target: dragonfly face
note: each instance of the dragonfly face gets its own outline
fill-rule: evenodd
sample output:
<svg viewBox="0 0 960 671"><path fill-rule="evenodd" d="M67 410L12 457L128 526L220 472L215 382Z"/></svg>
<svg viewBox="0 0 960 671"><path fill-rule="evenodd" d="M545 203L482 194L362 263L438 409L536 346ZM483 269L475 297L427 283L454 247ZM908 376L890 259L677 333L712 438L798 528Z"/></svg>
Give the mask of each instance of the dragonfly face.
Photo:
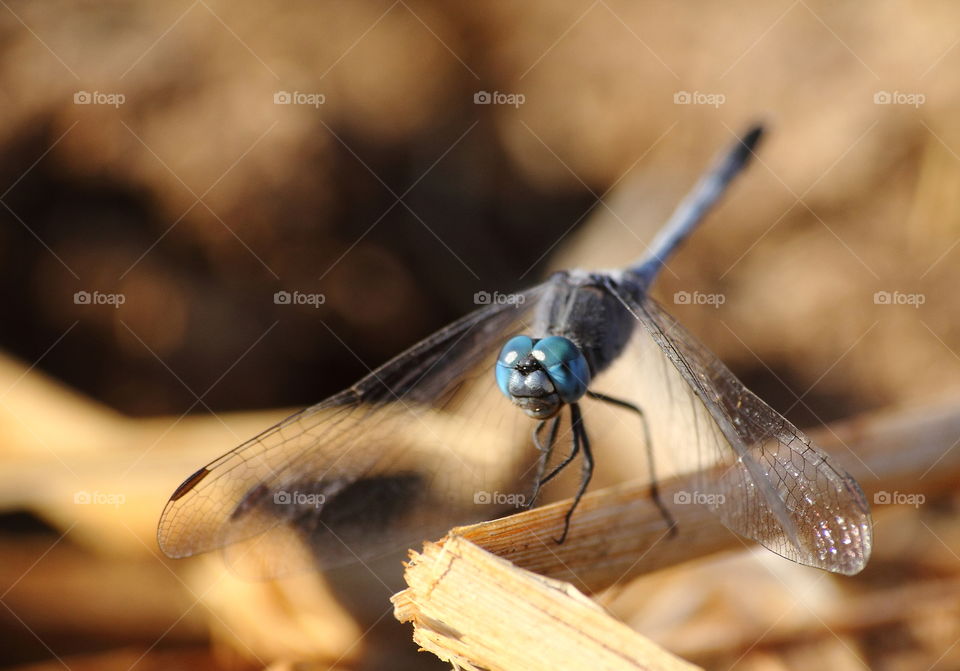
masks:
<svg viewBox="0 0 960 671"><path fill-rule="evenodd" d="M537 340L524 336L516 336L508 341L501 350L495 369L497 383L502 393L531 417L542 420L555 416L565 404L577 402L586 392L591 377L588 364L580 348L570 340L561 336L551 336Z"/></svg>

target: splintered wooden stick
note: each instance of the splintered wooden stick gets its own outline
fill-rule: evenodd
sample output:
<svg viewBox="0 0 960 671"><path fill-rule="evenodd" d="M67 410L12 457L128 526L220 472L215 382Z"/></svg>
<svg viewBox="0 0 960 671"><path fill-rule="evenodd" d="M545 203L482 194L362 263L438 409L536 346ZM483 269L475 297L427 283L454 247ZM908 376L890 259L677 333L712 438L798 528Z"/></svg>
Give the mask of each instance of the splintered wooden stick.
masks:
<svg viewBox="0 0 960 671"><path fill-rule="evenodd" d="M570 582L589 594L645 573L722 550L745 548L749 542L726 529L704 505L673 505L696 490L696 479L691 477L661 483L660 493L678 524L672 537L661 513L652 500L648 484L629 483L592 492L583 498L573 516L568 537L561 545L552 539L560 537L570 501L563 501L500 519L452 530L450 536L460 536L524 569L549 577ZM887 502L896 503L901 495L921 495L929 497L955 486L960 469L960 402L954 401L942 405L845 421L816 432L813 439L849 469L859 481L876 513Z"/></svg>
<svg viewBox="0 0 960 671"><path fill-rule="evenodd" d="M652 671L692 671L697 668L666 651L613 618L572 585L524 571L459 537L451 537L442 544L427 543L421 555L414 552L404 574L409 588L393 596L396 619L415 623L414 640L422 647L461 669L502 671L554 671L558 669L589 669L593 671L647 670Z"/></svg>

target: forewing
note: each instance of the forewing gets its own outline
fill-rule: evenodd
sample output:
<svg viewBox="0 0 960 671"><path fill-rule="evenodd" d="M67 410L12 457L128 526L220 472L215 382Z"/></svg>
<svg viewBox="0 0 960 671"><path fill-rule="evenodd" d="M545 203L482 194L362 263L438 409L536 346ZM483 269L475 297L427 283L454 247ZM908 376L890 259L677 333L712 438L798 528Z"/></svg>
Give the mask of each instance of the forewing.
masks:
<svg viewBox="0 0 960 671"><path fill-rule="evenodd" d="M844 574L855 574L865 566L871 551L871 521L868 504L857 482L797 428L750 391L710 352L649 296L637 300L618 290L626 305L644 327L636 330L624 357L642 365L642 371L634 366L631 371L646 377L632 382L647 390L647 397L639 401L650 419L659 468L672 462L674 472L696 469L704 471L705 491L687 493L687 500L707 502L728 528L791 560ZM665 448L674 454L663 459Z"/></svg>
<svg viewBox="0 0 960 671"><path fill-rule="evenodd" d="M324 568L371 557L440 535L452 526L495 517L515 507L518 499L509 495L529 488L530 464L537 458L529 440L532 422L499 393L494 381L494 366L500 347L511 336L528 331L542 286L517 296L511 304L492 305L472 313L416 345L334 397L294 415L229 452L188 478L172 496L161 517L158 536L163 551L176 558L230 546L230 558L245 574L278 575L303 567L304 562Z"/></svg>

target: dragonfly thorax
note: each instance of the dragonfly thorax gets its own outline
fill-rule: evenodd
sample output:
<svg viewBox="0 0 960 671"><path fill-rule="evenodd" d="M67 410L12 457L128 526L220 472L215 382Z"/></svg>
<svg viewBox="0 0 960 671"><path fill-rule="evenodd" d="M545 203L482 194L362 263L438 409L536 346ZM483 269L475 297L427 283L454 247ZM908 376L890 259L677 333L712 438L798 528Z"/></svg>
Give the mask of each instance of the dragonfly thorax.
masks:
<svg viewBox="0 0 960 671"><path fill-rule="evenodd" d="M570 340L560 336L552 336L538 340L525 336L516 336L508 341L501 350L495 368L495 374L498 385L503 394L530 416L537 419L547 419L554 416L565 404L577 402L585 393L590 380L590 372L585 358L579 347Z"/></svg>

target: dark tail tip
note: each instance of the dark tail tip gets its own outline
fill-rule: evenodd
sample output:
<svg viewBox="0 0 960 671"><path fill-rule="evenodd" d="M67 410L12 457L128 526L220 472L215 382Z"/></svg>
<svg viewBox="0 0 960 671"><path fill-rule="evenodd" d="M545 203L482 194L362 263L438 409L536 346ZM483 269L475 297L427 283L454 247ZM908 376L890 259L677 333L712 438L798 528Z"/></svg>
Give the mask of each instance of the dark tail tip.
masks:
<svg viewBox="0 0 960 671"><path fill-rule="evenodd" d="M745 164L750 158L759 144L766 131L764 126L758 123L752 126L738 141L738 146L734 154L734 161L739 164Z"/></svg>

